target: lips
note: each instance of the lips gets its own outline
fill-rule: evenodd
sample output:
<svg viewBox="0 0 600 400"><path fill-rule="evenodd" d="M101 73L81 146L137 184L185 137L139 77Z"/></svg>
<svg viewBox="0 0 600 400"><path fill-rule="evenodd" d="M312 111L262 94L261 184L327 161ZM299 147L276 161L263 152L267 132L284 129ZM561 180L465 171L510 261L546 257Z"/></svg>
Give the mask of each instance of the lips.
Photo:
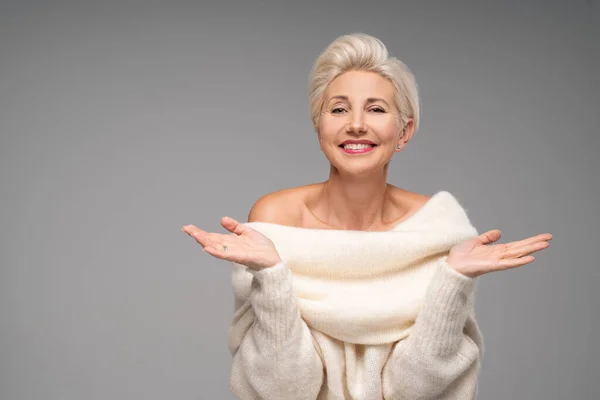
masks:
<svg viewBox="0 0 600 400"><path fill-rule="evenodd" d="M339 146L342 151L347 154L362 154L367 153L373 151L376 146L377 145L375 145L371 143L365 143L367 144L349 145L343 145L343 144Z"/></svg>
<svg viewBox="0 0 600 400"><path fill-rule="evenodd" d="M364 144L373 146L377 146L376 145L374 142L367 140L346 140L339 145L339 147L342 147L347 144Z"/></svg>

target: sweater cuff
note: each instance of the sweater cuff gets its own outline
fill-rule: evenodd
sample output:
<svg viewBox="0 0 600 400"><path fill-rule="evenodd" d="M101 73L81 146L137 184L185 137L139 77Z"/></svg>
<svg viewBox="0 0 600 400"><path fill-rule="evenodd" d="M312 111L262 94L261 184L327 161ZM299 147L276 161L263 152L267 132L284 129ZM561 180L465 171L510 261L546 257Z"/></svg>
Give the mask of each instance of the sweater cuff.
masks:
<svg viewBox="0 0 600 400"><path fill-rule="evenodd" d="M447 257L443 257L439 261L436 267L434 278L431 284L430 291L439 291L439 294L449 297L454 298L456 294L463 294L466 296L470 295L474 289L476 282L476 278L472 278L457 271L447 263ZM449 290L454 287L454 290Z"/></svg>
<svg viewBox="0 0 600 400"><path fill-rule="evenodd" d="M472 278L462 274L452 268L443 257L438 263L429 285L423 306L419 313L415 324L417 329L416 335L423 339L421 343L430 350L443 353L453 350L461 342L468 313L468 300L475 288L476 278Z"/></svg>
<svg viewBox="0 0 600 400"><path fill-rule="evenodd" d="M274 266L258 270L247 267L247 271L254 276L252 283L252 292L256 298L257 295L267 300L276 302L290 295L292 291L293 274L287 265L286 260L283 259Z"/></svg>

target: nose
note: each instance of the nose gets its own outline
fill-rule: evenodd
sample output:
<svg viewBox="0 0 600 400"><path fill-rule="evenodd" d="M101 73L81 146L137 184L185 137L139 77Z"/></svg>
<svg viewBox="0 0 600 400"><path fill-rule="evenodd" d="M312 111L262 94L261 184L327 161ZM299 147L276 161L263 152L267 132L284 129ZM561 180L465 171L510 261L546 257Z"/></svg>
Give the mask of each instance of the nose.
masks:
<svg viewBox="0 0 600 400"><path fill-rule="evenodd" d="M352 113L351 119L348 126L348 133L362 133L366 132L366 128L364 122L364 116L362 111L356 111Z"/></svg>

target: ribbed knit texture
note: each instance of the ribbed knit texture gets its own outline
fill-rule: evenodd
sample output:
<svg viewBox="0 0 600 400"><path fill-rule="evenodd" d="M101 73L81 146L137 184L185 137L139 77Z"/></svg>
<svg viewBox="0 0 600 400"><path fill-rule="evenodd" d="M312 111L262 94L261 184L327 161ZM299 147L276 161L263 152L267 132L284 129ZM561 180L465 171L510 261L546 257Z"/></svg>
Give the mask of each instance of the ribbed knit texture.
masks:
<svg viewBox="0 0 600 400"><path fill-rule="evenodd" d="M300 228L261 222L245 223L273 240L283 260L273 267L258 271L233 263L232 281L236 307L229 335L229 348L233 357L230 382L233 393L242 400L308 400L475 399L480 362L483 352L483 338L475 320L474 303L475 279L460 274L445 262L452 245L478 234L456 198L446 191L439 191L421 209L389 231L378 232Z"/></svg>

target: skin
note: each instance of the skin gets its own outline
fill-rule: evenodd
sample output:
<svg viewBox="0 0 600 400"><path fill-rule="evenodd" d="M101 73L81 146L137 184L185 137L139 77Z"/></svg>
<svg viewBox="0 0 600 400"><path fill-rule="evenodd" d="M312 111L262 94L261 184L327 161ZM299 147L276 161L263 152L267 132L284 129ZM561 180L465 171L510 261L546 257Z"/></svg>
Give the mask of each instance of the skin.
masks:
<svg viewBox="0 0 600 400"><path fill-rule="evenodd" d="M414 213L427 199L387 184L389 164L394 154L403 150L414 133L414 121L409 117L402 123L395 105L395 90L391 82L373 72L350 71L341 75L330 83L324 95L323 107L318 126L320 149L331 163L329 179L322 183L311 185L260 199L250 212L248 220L282 221L291 208L302 210L298 215L288 217L289 224L327 229L349 229L371 231L387 230ZM553 235L545 233L505 244L495 244L501 237L500 229L494 229L452 247L446 261L457 272L472 278L491 272L519 267L535 261L532 254L548 247ZM190 224L181 228L199 243L205 252L217 258L238 263L259 270L277 265L281 259L272 241L260 233L228 216L221 218L221 224L229 233L210 233ZM367 139L378 145L371 152L359 155L347 155L338 146L347 139ZM276 203L284 204L283 211L277 211ZM284 207L295 201L299 207Z"/></svg>

